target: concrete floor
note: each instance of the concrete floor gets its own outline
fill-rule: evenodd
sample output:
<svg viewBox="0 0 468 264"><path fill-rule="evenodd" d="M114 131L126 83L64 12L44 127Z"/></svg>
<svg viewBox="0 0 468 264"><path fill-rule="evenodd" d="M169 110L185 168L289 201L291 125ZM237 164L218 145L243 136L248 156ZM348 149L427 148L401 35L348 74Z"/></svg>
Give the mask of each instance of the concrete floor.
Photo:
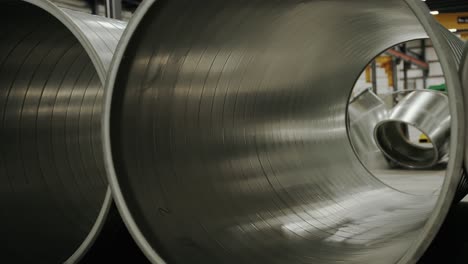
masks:
<svg viewBox="0 0 468 264"><path fill-rule="evenodd" d="M468 199L463 201L452 209L448 217L446 222L437 236L434 242L418 264L468 264ZM129 263L144 264L149 263L126 231L122 223L115 223L107 230L103 230L104 235L97 240L95 246L90 250L88 255L80 262L85 264L92 263ZM373 171L381 180L392 187L408 193L420 195L434 194L439 190L443 182L445 170L421 171L413 171L394 169Z"/></svg>
<svg viewBox="0 0 468 264"><path fill-rule="evenodd" d="M433 243L418 264L468 264L468 198L466 198L452 208L445 222ZM382 181L391 186L402 191L414 194L435 194L439 191L444 179L445 174L445 170L423 171L392 170L373 171Z"/></svg>

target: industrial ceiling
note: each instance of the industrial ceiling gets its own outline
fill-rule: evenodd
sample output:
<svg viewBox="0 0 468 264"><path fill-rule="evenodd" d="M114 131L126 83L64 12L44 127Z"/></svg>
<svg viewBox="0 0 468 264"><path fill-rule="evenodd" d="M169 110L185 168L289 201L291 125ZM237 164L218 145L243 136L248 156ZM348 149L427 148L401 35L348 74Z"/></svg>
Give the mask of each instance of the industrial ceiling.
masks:
<svg viewBox="0 0 468 264"><path fill-rule="evenodd" d="M464 12L468 12L468 1L466 0L427 0L426 2L430 9L439 11L441 13L445 13Z"/></svg>

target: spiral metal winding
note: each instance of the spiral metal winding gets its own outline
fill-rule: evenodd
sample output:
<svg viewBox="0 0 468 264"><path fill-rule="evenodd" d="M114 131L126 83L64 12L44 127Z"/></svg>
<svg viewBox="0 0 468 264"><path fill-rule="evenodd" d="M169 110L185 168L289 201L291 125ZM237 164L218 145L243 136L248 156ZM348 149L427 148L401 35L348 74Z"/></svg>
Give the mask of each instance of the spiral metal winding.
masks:
<svg viewBox="0 0 468 264"><path fill-rule="evenodd" d="M443 220L453 200L461 175L464 128L462 96L455 53L458 44L444 34L421 1L387 0L270 1L208 0L201 5L194 0L145 1L124 35L111 71L107 89L104 133L107 169L118 207L134 237L153 263L376 263L414 263L426 249ZM432 39L445 73L449 89L451 121L450 156L445 183L440 192L431 196L410 195L388 187L371 175L358 160L349 142L346 126L346 111L350 93L355 81L369 62L383 51L399 43L428 37Z"/></svg>
<svg viewBox="0 0 468 264"><path fill-rule="evenodd" d="M19 1L2 0L0 51L0 149L0 178L1 210L0 225L2 256L3 261L18 263L74 263L78 261L94 241L104 223L112 201L105 173L100 135L103 92L103 85L114 51L126 25L121 22L59 8L47 1Z"/></svg>

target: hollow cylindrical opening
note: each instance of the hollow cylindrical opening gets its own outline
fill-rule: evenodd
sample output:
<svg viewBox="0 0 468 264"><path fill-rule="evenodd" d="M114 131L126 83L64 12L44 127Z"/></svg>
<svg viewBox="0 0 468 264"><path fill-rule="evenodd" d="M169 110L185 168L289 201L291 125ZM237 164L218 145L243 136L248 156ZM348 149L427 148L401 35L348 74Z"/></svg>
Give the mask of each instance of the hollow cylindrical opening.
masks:
<svg viewBox="0 0 468 264"><path fill-rule="evenodd" d="M385 121L376 128L376 140L380 148L386 156L402 166L412 168L424 168L433 166L439 161L439 154L437 149L429 142L430 146L425 146L420 144L416 144L409 139L407 131L408 126L412 126L413 125L398 121ZM416 128L422 134L428 136L423 132Z"/></svg>
<svg viewBox="0 0 468 264"><path fill-rule="evenodd" d="M410 168L430 168L438 164L448 153L448 146L450 139L450 122L449 101L447 96L442 93L429 90L423 90L410 93L393 108L387 120L382 121L375 127L375 139L379 147L386 156L398 164ZM424 135L422 136L427 139L429 144L420 144L417 139L409 137L416 132L412 128L419 132L417 136Z"/></svg>
<svg viewBox="0 0 468 264"><path fill-rule="evenodd" d="M114 166L110 177L118 204L134 236L149 257L155 262L163 260L175 263L396 263L425 236L424 227L433 214L441 213L435 207L439 193L427 196L411 195L391 188L368 172L357 157L348 139L346 120L349 96L356 80L367 64L377 55L398 43L427 37L425 30L407 3L399 0L311 1L206 1L201 5L193 0L145 1L130 32L116 60L109 84L108 102L110 109L107 130L111 140L107 143L108 159ZM448 75L449 84L459 79ZM452 174L453 167L448 174L449 179L460 176Z"/></svg>
<svg viewBox="0 0 468 264"><path fill-rule="evenodd" d="M89 31L95 30L99 24L108 31L99 35L103 38L108 34L118 35L111 24L92 17L71 11L67 14L47 1L40 1L34 4L23 1L2 1L2 35L0 42L0 164L1 223L0 227L2 259L8 262L27 263L63 263L76 254L81 254L92 241L110 203L110 199L107 195L108 187L104 168L100 133L102 98L103 93L101 79L85 47L88 43L83 44L77 37L85 35L73 21L74 15L87 18L82 25L89 23Z"/></svg>
<svg viewBox="0 0 468 264"><path fill-rule="evenodd" d="M348 131L350 143L355 151L356 155L368 171L377 178L390 187L403 192L418 195L432 195L440 190L443 185L449 158L447 154L449 137L448 133L442 137L435 136L444 144L440 152L445 155L439 158L439 145L433 154L434 145L430 137L407 121L397 119L406 115L411 117L412 122L417 121L429 131L443 131L451 125L445 126L446 122L441 122L441 118L434 118L437 114L446 113L445 121L449 121L448 104L443 102L441 108L435 103L430 103L430 108L426 107L426 112L421 110L420 95L415 102L408 102L408 95L415 92L425 95L427 92L430 96L439 96L442 101L446 99L445 95L438 94L434 91L418 90L400 90L402 86L394 81L398 76L399 65L395 59L388 55L387 51L379 56L369 65L355 84L348 107ZM397 50L401 47L418 47L423 43L420 39L396 45L392 50ZM374 65L376 69L371 77L367 74ZM428 112L434 114L426 119ZM377 138L385 142L379 144ZM375 129L381 126L377 134ZM427 122L420 123L421 119ZM428 44L428 39L423 41Z"/></svg>

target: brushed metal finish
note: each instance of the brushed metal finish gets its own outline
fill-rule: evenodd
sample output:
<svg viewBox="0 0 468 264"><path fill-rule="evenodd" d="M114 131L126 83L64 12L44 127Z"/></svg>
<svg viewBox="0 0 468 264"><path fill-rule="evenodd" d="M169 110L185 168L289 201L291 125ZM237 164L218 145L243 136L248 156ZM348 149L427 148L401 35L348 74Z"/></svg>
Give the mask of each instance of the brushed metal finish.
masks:
<svg viewBox="0 0 468 264"><path fill-rule="evenodd" d="M429 168L434 166L447 156L449 148L450 134L450 114L448 106L449 102L448 96L443 93L429 90L413 91L404 98L391 111L388 118L382 121L375 126L375 141L379 147L386 156L402 166L410 168ZM404 133L402 128L404 125L411 126L417 129L428 137L432 145L431 147L423 146L410 142Z"/></svg>
<svg viewBox="0 0 468 264"><path fill-rule="evenodd" d="M468 94L468 43L465 43L463 49L463 54L460 61L460 75L462 83L464 94ZM468 146L466 146L465 149L464 158L465 156L464 165L464 175L465 179L464 180L465 184L459 186L460 190L459 192L463 193L465 195L459 195L461 196L465 196L468 192L468 181L467 176L468 160ZM466 97L465 95L464 100L465 109L468 109L468 102L467 95ZM465 117L468 121L468 115L465 115Z"/></svg>
<svg viewBox="0 0 468 264"><path fill-rule="evenodd" d="M467 63L466 59L467 53L466 43L457 36L448 30L442 25L437 22L435 26L439 27L439 32L447 41L448 46L446 48L451 51L452 56L455 61L455 66L458 73L464 73L465 71L463 68L463 63ZM468 193L468 176L466 170L467 167L465 162L465 166L461 170L461 179L458 185L454 202L458 202L465 197ZM450 101L451 103L453 102L457 103L466 102L466 96L461 100ZM466 88L464 88L462 81L462 88L463 94L466 94ZM450 81L446 79L446 83L451 87ZM467 109L468 104L465 104L464 109ZM463 118L466 119L468 115L463 115ZM453 96L453 91L451 96L449 92L449 98ZM467 161L466 153L463 155ZM461 140L458 144L462 144ZM453 114L452 110L450 114ZM465 152L467 151L465 147Z"/></svg>
<svg viewBox="0 0 468 264"><path fill-rule="evenodd" d="M124 23L59 8L47 1L14 1L2 0L0 51L0 149L0 210L1 258L8 263L76 263L93 242L106 219L112 201L104 170L101 140L102 86L114 51L125 27Z"/></svg>
<svg viewBox="0 0 468 264"><path fill-rule="evenodd" d="M388 112L387 107L383 101L374 93L371 90L367 89L358 95L350 102L348 107L349 123L349 128L348 132L351 143L358 157L366 168L370 170L388 168L389 164L384 155L380 150L374 139L374 134L375 126L382 121L388 118Z"/></svg>
<svg viewBox="0 0 468 264"><path fill-rule="evenodd" d="M468 43L466 43L465 42L464 49L460 65L460 75L462 82L464 94L468 94ZM468 168L468 145L465 149L465 168ZM468 100L465 96L465 108L468 108ZM468 115L464 116L466 117L468 121Z"/></svg>
<svg viewBox="0 0 468 264"><path fill-rule="evenodd" d="M421 1L385 0L289 0L283 1L259 0L191 1L187 0L155 1L144 1L127 28L116 54L106 87L103 137L108 174L118 207L133 236L153 263L298 263L370 263L374 264L415 263L427 247L443 220L452 202L460 177L464 139L463 104L455 57L446 38ZM409 195L390 188L370 174L358 160L348 140L346 124L346 112L349 96L356 80L369 61L386 49L409 40L426 38L429 34L438 52L447 80L451 105L451 147L446 179L439 195L427 196Z"/></svg>

